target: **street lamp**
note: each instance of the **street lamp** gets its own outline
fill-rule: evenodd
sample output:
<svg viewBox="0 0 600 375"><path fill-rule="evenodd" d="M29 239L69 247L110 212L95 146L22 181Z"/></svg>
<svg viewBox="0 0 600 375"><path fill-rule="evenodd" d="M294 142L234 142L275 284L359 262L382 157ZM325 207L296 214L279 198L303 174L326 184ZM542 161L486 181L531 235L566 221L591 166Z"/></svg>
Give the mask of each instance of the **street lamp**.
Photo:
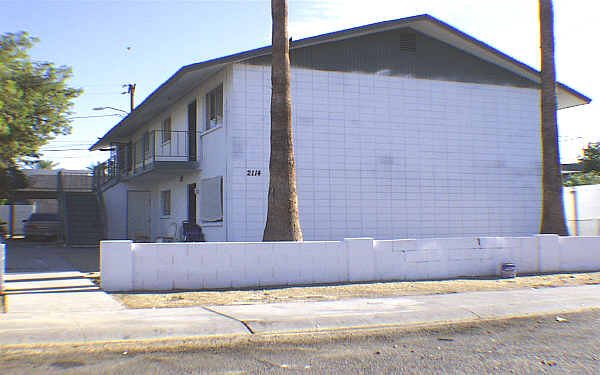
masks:
<svg viewBox="0 0 600 375"><path fill-rule="evenodd" d="M103 107L96 107L92 109L98 111L103 110L110 109L122 112L126 114L128 114L130 113L126 111L118 108L107 106Z"/></svg>

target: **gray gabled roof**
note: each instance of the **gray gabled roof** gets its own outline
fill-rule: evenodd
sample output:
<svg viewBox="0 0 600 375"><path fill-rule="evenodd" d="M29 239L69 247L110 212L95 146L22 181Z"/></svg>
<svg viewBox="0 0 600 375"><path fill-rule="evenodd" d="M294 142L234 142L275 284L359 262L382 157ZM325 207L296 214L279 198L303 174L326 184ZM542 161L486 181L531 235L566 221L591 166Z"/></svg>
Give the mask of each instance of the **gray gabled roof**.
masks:
<svg viewBox="0 0 600 375"><path fill-rule="evenodd" d="M457 29L429 15L425 14L394 20L381 22L307 38L292 42L290 48L294 49L312 46L390 30L408 27L480 58L530 80L540 84L540 72ZM256 57L271 54L271 46L260 48L231 55L185 66L180 69L146 98L137 108L123 119L89 149L94 150L107 146L112 142L127 138L135 130L162 112L169 106L191 91L196 86L228 65L241 62ZM557 99L559 109L590 103L591 99L567 86L558 82L557 89Z"/></svg>

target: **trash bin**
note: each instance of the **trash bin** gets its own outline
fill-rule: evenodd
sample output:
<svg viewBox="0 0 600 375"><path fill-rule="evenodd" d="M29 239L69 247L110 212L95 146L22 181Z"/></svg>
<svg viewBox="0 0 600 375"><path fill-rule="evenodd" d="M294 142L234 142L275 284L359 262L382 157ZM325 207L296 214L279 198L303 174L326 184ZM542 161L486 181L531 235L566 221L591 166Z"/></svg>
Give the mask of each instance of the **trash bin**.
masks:
<svg viewBox="0 0 600 375"><path fill-rule="evenodd" d="M501 269L501 277L504 278L515 278L517 275L517 268L515 264L513 263L503 263Z"/></svg>

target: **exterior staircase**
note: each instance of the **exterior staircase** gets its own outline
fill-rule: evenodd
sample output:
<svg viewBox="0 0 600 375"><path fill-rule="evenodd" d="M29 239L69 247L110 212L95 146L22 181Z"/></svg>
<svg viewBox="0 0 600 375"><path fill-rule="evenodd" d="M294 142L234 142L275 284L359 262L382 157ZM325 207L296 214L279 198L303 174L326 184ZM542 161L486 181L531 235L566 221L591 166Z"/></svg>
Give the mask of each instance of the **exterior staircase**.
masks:
<svg viewBox="0 0 600 375"><path fill-rule="evenodd" d="M95 192L63 192L63 215L65 227L65 241L68 246L88 246L92 245L96 246L103 237L103 223L101 215L101 208L97 196Z"/></svg>

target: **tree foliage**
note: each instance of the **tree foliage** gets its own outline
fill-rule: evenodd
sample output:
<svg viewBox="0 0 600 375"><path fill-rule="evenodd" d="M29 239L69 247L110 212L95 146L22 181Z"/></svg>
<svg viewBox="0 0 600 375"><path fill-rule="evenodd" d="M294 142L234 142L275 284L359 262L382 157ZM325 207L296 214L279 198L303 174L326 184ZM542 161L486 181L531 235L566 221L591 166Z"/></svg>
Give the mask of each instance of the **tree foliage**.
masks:
<svg viewBox="0 0 600 375"><path fill-rule="evenodd" d="M72 75L71 68L64 66L56 67L53 63L33 61L28 52L38 40L24 32L0 34L0 196L7 196L9 191L23 186L26 180L16 167L20 164L30 164L39 159L39 148L57 135L70 133L70 121L68 117L73 104L72 100L79 96L83 90L68 87L66 82Z"/></svg>
<svg viewBox="0 0 600 375"><path fill-rule="evenodd" d="M9 193L11 189L18 189L23 188L27 186L27 179L25 175L20 170L15 167L11 167L7 168L0 168L0 200L7 198L11 198Z"/></svg>
<svg viewBox="0 0 600 375"><path fill-rule="evenodd" d="M579 160L583 167L583 172L595 172L600 173L600 141L595 143L589 143L587 147L583 151L583 156Z"/></svg>
<svg viewBox="0 0 600 375"><path fill-rule="evenodd" d="M80 95L82 91L67 86L66 82L72 75L71 68L64 66L56 67L53 63L33 61L27 52L39 40L23 32L4 34L0 36L0 145L0 168L5 168L39 158L38 152L40 147L57 135L70 133L70 121L68 117L73 104L72 100Z"/></svg>
<svg viewBox="0 0 600 375"><path fill-rule="evenodd" d="M47 170L51 170L58 166L58 163L52 161L46 160L38 160L33 163L33 168L38 169Z"/></svg>
<svg viewBox="0 0 600 375"><path fill-rule="evenodd" d="M590 143L583 151L583 156L578 160L582 165L582 172L574 173L569 174L564 180L564 186L570 186L589 185L600 184L600 142Z"/></svg>
<svg viewBox="0 0 600 375"><path fill-rule="evenodd" d="M572 173L565 177L563 182L564 186L572 186L587 185L591 185L600 184L600 172L590 171L591 172Z"/></svg>

